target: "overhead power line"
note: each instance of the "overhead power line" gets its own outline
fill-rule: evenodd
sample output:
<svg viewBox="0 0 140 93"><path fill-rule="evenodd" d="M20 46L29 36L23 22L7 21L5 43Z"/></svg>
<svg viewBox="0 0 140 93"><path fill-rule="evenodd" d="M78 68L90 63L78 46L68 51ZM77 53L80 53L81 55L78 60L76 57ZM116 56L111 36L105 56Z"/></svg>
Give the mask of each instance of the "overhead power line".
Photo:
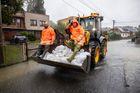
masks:
<svg viewBox="0 0 140 93"><path fill-rule="evenodd" d="M88 8L92 11L98 12L97 11L96 9L95 9L83 0L79 0L79 2L86 6ZM79 12L83 14L85 14L85 13L74 6L64 0L62 0L63 2L72 8ZM106 19L110 20L111 22L112 20L112 19L104 15ZM102 10L97 7L95 8L98 8L98 10L100 10L103 14L103 11ZM93 6L95 7L95 5Z"/></svg>
<svg viewBox="0 0 140 93"><path fill-rule="evenodd" d="M63 2L72 8L81 13L83 14L85 13L74 6L64 0L62 0Z"/></svg>
<svg viewBox="0 0 140 93"><path fill-rule="evenodd" d="M97 11L99 11L104 14L104 15L108 20L112 21L113 19L107 16L105 12L103 11L101 10L103 9L101 9L94 4L92 4L94 3L89 0L86 0L87 1L91 4L97 9L99 10ZM83 1L84 1L84 0L83 0Z"/></svg>
<svg viewBox="0 0 140 93"><path fill-rule="evenodd" d="M82 0L80 0L78 1L87 7L92 11L98 12L94 9L92 9L94 8L90 6Z"/></svg>

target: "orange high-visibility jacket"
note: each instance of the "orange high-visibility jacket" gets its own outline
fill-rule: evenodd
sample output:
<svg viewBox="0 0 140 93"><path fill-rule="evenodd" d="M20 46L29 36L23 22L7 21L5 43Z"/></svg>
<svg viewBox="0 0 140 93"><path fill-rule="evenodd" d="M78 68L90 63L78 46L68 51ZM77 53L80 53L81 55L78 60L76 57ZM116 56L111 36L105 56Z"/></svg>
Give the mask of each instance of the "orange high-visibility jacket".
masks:
<svg viewBox="0 0 140 93"><path fill-rule="evenodd" d="M53 28L49 26L48 28L44 28L42 31L41 42L42 45L52 45L54 42L56 35Z"/></svg>
<svg viewBox="0 0 140 93"><path fill-rule="evenodd" d="M75 21L78 25L75 29L72 25L70 26L71 38L72 40L82 43L79 45L82 45L82 47L85 41L85 34L84 36L85 32L84 29L81 27L77 20L73 20L74 23Z"/></svg>

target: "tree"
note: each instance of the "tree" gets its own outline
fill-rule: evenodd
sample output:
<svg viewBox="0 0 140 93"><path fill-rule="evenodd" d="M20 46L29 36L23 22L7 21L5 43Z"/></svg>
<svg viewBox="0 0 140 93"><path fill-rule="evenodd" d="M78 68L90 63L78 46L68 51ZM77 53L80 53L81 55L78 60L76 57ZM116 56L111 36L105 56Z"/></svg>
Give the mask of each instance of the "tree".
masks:
<svg viewBox="0 0 140 93"><path fill-rule="evenodd" d="M19 11L23 11L22 5L23 7L23 1L21 0L1 0L2 8L2 20L3 18L2 22L6 24L10 24L12 22L12 18L14 14L15 14Z"/></svg>
<svg viewBox="0 0 140 93"><path fill-rule="evenodd" d="M27 12L36 13L41 14L45 14L46 12L45 8L44 7L44 0L24 0L27 5Z"/></svg>

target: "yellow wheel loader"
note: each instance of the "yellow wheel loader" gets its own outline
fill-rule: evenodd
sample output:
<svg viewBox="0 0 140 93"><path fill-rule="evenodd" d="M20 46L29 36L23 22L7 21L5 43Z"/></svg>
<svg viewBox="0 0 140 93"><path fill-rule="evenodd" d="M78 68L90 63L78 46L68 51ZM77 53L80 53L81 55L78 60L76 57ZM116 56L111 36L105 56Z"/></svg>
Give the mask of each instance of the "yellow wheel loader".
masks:
<svg viewBox="0 0 140 93"><path fill-rule="evenodd" d="M107 32L102 32L101 23L103 21L103 17L101 16L97 13L91 13L91 15L89 16L79 17L77 18L80 24L85 30L86 31L90 33L90 36L88 42L86 42L86 46L88 46L87 49L88 47L90 54L91 52L91 67L93 67L94 68L97 64L98 66L99 60L100 59L101 59L105 57L107 52L107 48L108 36Z"/></svg>
<svg viewBox="0 0 140 93"><path fill-rule="evenodd" d="M84 28L85 32L86 41L84 46L82 47L85 51L89 52L91 56L87 56L87 57L83 63L82 66L75 65L70 63L56 62L57 61L43 60L42 58L38 57L37 58L34 54L32 58L32 59L38 62L39 63L45 64L58 67L62 67L66 68L75 69L81 70L87 73L89 72L91 68L94 68L97 64L98 66L99 60L99 59L104 58L106 55L107 49L107 45L108 37L107 33L103 33L101 29L101 21L103 21L103 17L101 16L97 13L91 13L91 15L89 16L78 17L76 18L81 26ZM53 46L49 51L50 53L58 46Z"/></svg>

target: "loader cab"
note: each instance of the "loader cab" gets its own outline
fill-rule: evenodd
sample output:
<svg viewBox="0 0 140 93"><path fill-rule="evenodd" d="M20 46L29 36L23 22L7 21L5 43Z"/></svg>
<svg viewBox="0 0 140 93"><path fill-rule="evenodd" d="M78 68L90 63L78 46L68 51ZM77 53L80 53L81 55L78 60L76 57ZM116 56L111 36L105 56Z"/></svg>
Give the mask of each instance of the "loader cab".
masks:
<svg viewBox="0 0 140 93"><path fill-rule="evenodd" d="M98 39L100 37L102 33L101 28L101 22L103 19L103 18L101 15L100 17L98 13L91 13L91 15L89 16L77 17L77 19L82 27L87 31L89 31L92 35L93 33L97 34ZM93 35L92 37L94 37Z"/></svg>

